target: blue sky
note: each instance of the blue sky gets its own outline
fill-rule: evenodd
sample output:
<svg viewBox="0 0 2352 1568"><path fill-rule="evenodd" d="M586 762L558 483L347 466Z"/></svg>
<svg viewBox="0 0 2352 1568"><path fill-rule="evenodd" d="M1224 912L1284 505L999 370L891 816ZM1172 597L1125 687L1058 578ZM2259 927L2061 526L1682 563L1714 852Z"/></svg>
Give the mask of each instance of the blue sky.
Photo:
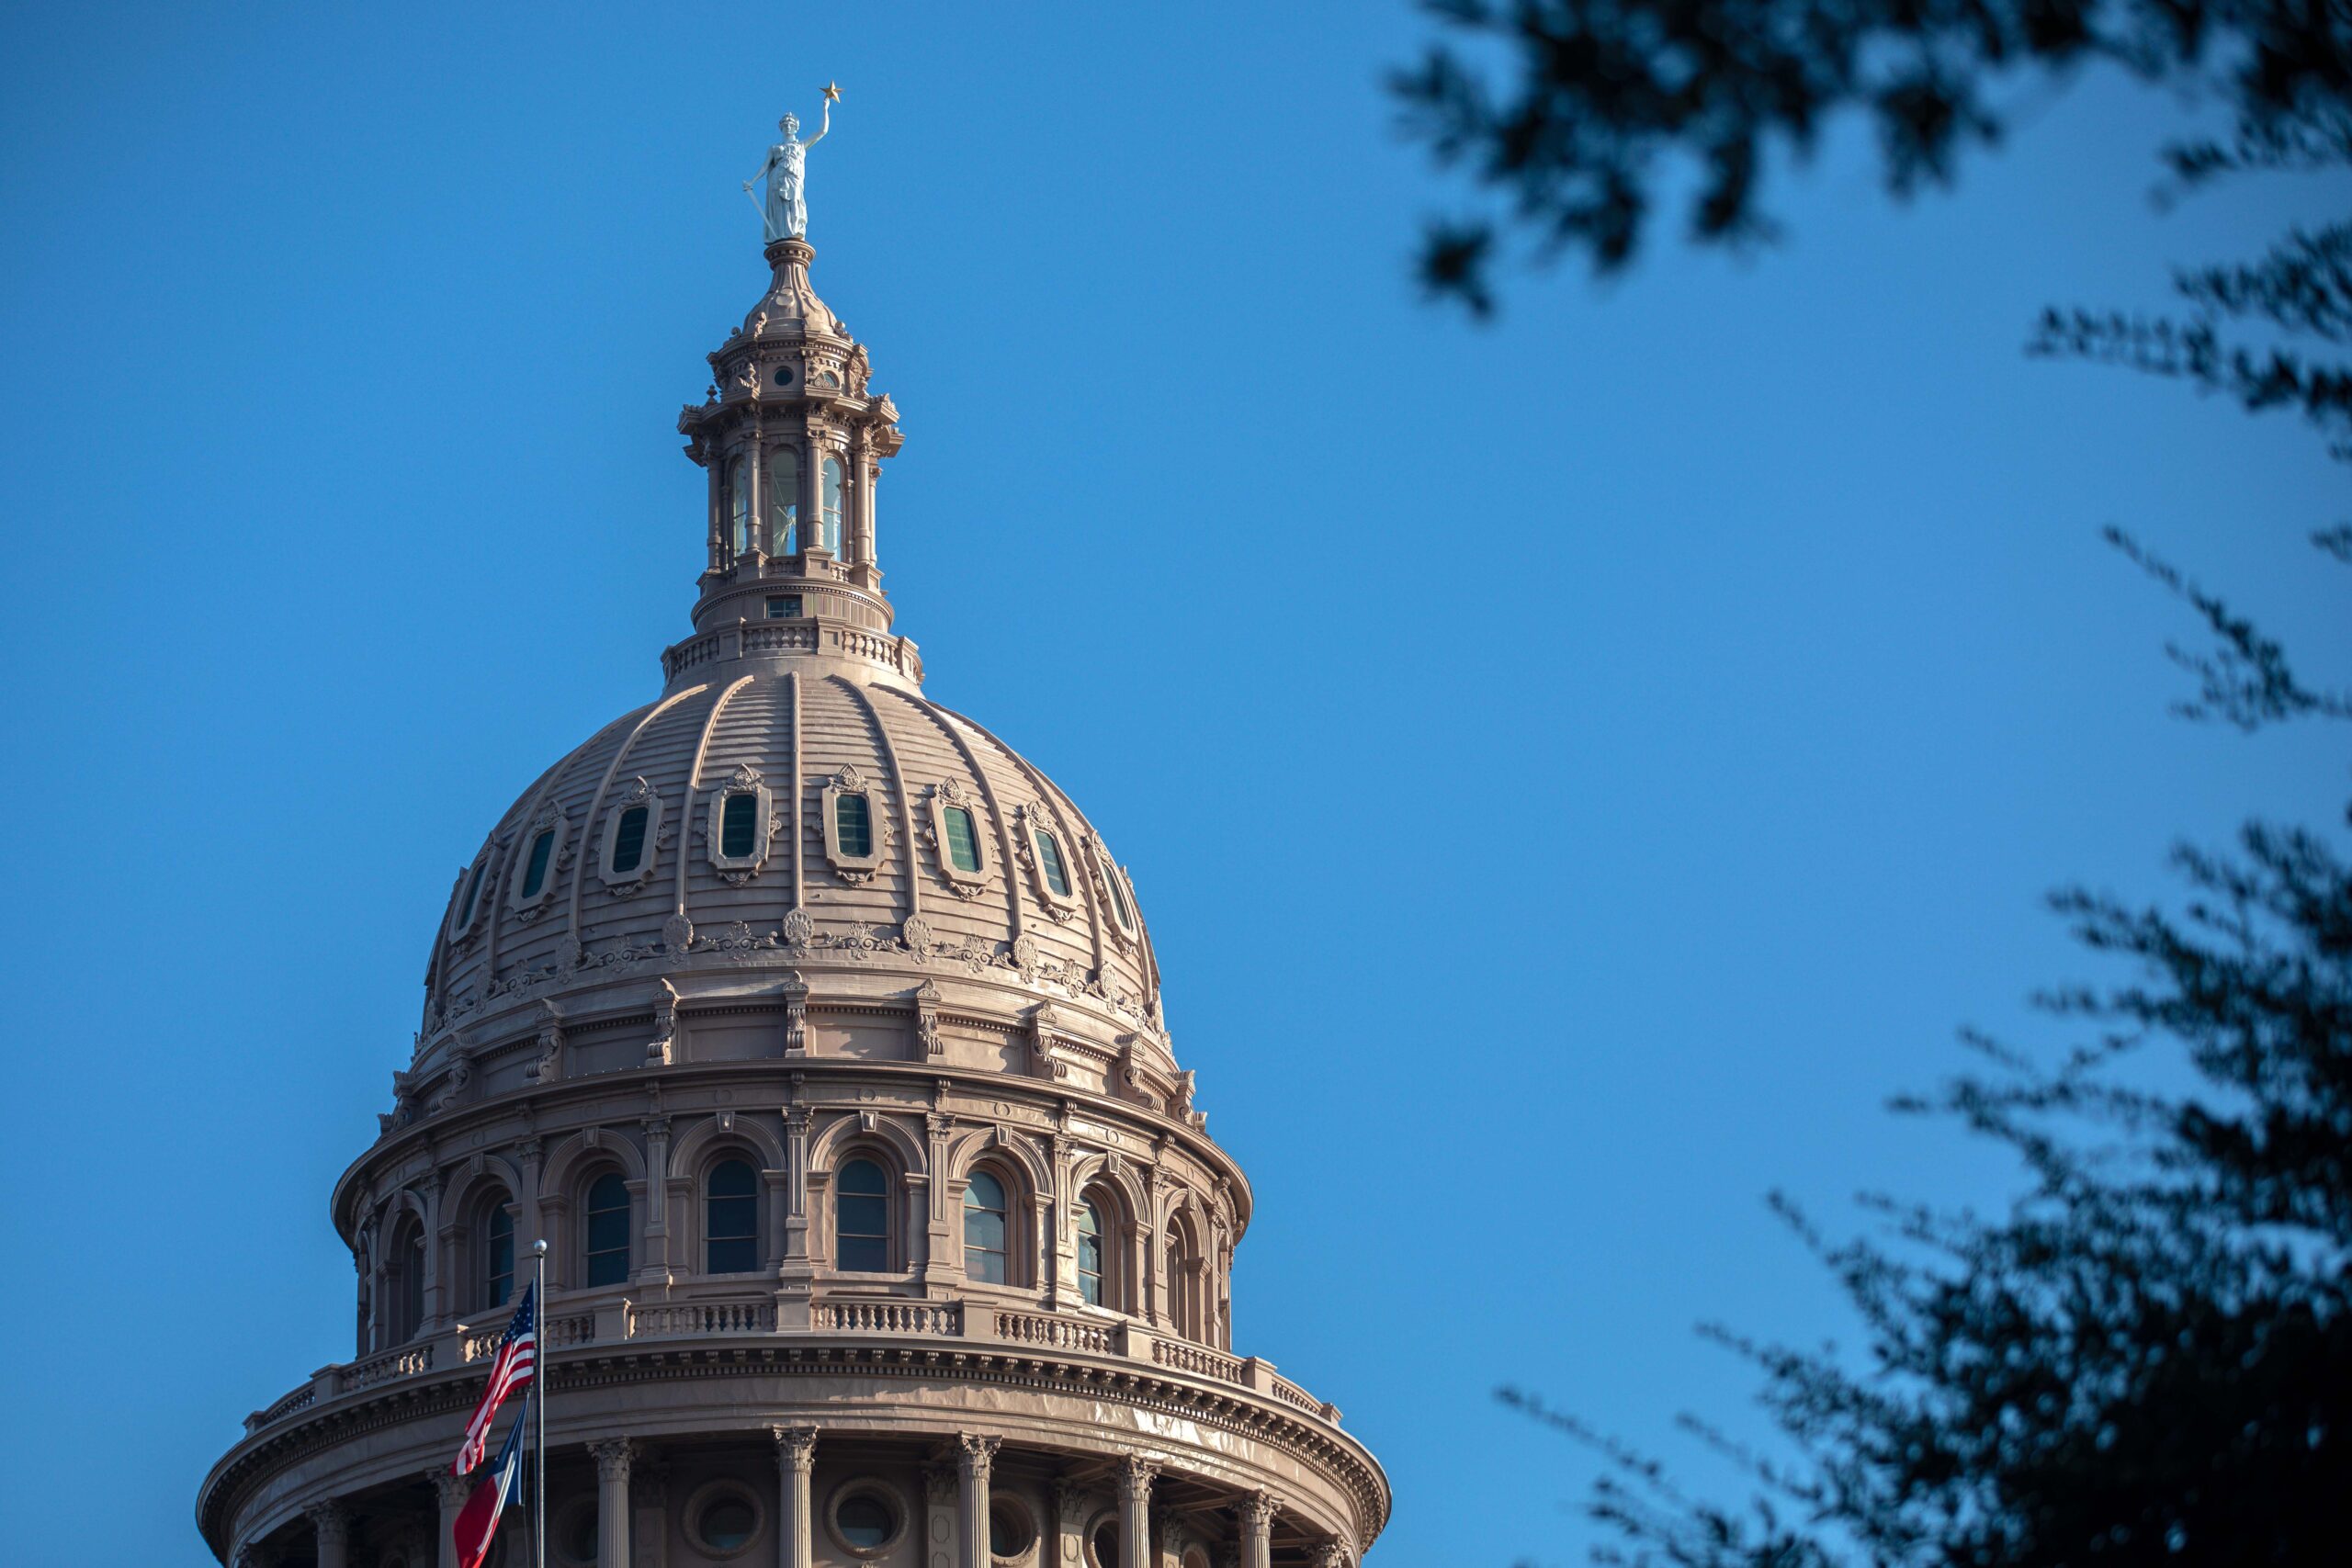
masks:
<svg viewBox="0 0 2352 1568"><path fill-rule="evenodd" d="M2097 80L2053 96L1952 195L1890 208L1852 134L1784 191L1789 243L1750 264L1657 244L1622 283L1526 278L1487 330L1418 300L1407 266L1418 220L1461 199L1396 137L1377 81L1426 31L1398 0L1270 7L10 7L0 27L0 468L16 689L0 719L18 829L1 950L16 1010L14 1201L0 1208L10 1423L0 1436L0 1509L22 1561L197 1563L193 1489L244 1415L348 1350L352 1277L324 1205L406 1057L427 942L456 864L540 767L655 687L698 565L700 487L672 423L764 276L741 182L776 115L837 77L845 100L810 175L817 284L868 345L910 438L882 492L882 563L938 699L979 716L1070 789L1132 865L1161 952L1178 1052L1260 1201L1238 1266L1236 1342L1340 1405L1397 1487L1377 1565L1579 1561L1582 1459L1492 1404L1510 1381L1669 1454L1683 1407L1750 1429L1744 1373L1690 1333L1702 1318L1804 1340L1852 1336L1831 1288L1762 1206L1776 1186L1833 1214L1855 1189L1996 1198L2001 1167L1880 1105L1956 1067L1955 1024L2018 1030L2030 987L2086 972L2036 899L2059 879L2154 893L2165 843L2261 812L2335 820L2343 752L2316 731L2246 739L2167 719L2178 612L2097 541L2117 521L2256 609L2320 671L2352 669L2352 623L2301 536L2341 516L2342 476L2304 433L2114 371L2027 362L2019 344L2044 301L2161 305L2167 263L2247 254L2287 220L2341 209L2343 187L2260 182L2157 216L2144 197L2175 105Z"/></svg>

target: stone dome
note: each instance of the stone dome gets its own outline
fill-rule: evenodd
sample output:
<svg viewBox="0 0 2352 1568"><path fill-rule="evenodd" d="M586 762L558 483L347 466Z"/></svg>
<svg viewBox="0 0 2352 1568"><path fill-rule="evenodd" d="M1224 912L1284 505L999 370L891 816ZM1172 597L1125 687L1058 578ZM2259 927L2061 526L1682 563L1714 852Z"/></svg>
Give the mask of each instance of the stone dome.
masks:
<svg viewBox="0 0 2352 1568"><path fill-rule="evenodd" d="M663 651L660 694L604 726L528 785L458 870L429 951L423 1021L370 1140L336 1181L329 1210L355 1269L353 1353L254 1411L202 1484L197 1520L214 1556L239 1568L457 1568L456 1528L483 1470L459 1476L450 1460L521 1300L537 1314L535 1512L509 1525L502 1568L537 1555L562 1568L1352 1568L1388 1518L1388 1483L1332 1404L1234 1345L1233 1258L1253 1212L1246 1177L1208 1132L1168 1041L1151 941L1131 883L1091 821L1040 772L978 724L926 698L922 660L881 590L875 499L883 463L901 450L897 407L871 386L869 357L809 287L810 246L796 238L768 245L769 288L709 361L712 385L677 424L705 480L704 551L688 635Z"/></svg>
<svg viewBox="0 0 2352 1568"><path fill-rule="evenodd" d="M787 969L804 983L820 969L876 1004L929 989L1012 1022L1046 1009L1063 1056L1160 1102L1190 1100L1160 1028L1157 976L1138 902L1099 832L1064 792L984 728L929 700L899 671L812 649L757 648L762 623L721 633L660 699L616 718L546 772L512 805L455 879L432 959L418 1071L443 1066L561 1018L577 1030L600 1010L644 1012L663 979L713 1002L729 991L766 992ZM842 833L843 806L865 838ZM726 841L732 802L738 842Z"/></svg>

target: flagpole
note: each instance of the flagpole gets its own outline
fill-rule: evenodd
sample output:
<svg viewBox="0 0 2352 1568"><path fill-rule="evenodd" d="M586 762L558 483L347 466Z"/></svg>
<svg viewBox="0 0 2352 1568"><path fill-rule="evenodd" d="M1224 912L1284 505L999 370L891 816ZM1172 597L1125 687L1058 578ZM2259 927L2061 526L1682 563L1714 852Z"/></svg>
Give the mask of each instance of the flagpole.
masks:
<svg viewBox="0 0 2352 1568"><path fill-rule="evenodd" d="M535 1431L533 1550L535 1568L546 1568L545 1506L546 1453L545 1407L548 1378L552 1374L548 1365L549 1340L545 1286L545 1266L548 1247L544 1239L535 1242L533 1249L535 1262L536 1371L533 1382Z"/></svg>

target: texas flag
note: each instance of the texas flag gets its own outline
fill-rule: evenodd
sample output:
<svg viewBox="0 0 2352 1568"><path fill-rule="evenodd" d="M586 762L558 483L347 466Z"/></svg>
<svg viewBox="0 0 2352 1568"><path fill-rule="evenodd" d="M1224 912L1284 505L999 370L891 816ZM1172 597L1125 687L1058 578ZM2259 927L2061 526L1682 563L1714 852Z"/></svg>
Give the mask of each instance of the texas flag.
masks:
<svg viewBox="0 0 2352 1568"><path fill-rule="evenodd" d="M508 1435L492 1464L484 1470L454 1522L453 1536L458 1568L480 1568L489 1555L501 1513L517 1489L523 1449L522 1437L530 1414L530 1402L527 1396Z"/></svg>

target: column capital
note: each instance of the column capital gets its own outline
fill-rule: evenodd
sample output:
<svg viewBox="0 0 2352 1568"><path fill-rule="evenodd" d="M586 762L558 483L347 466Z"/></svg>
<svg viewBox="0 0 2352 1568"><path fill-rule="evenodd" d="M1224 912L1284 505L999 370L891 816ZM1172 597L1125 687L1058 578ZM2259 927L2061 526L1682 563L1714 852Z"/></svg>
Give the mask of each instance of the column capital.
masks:
<svg viewBox="0 0 2352 1568"><path fill-rule="evenodd" d="M303 1512L314 1528L320 1544L347 1544L350 1526L350 1513L347 1507L337 1500L327 1499L306 1506Z"/></svg>
<svg viewBox="0 0 2352 1568"><path fill-rule="evenodd" d="M1251 1493L1238 1505L1237 1510L1245 1527L1260 1530L1270 1529L1279 1510L1280 1502L1271 1491L1261 1488Z"/></svg>
<svg viewBox="0 0 2352 1568"><path fill-rule="evenodd" d="M637 1453L637 1445L630 1439L623 1438L597 1440L587 1445L595 1463L600 1481L620 1483L628 1480L632 1464Z"/></svg>
<svg viewBox="0 0 2352 1568"><path fill-rule="evenodd" d="M1348 1556L1345 1548L1337 1540L1328 1540L1308 1547L1308 1568L1348 1568Z"/></svg>
<svg viewBox="0 0 2352 1568"><path fill-rule="evenodd" d="M958 1433L954 1456L960 1472L984 1479L990 1474L994 1457L1001 1446L1001 1440L999 1437L969 1433Z"/></svg>
<svg viewBox="0 0 2352 1568"><path fill-rule="evenodd" d="M922 1472L927 1501L934 1506L950 1506L956 1502L958 1491L958 1477L955 1468L944 1464L926 1465Z"/></svg>
<svg viewBox="0 0 2352 1568"><path fill-rule="evenodd" d="M446 1466L435 1466L428 1474L435 1486L438 1502L445 1510L461 1506L471 1492L473 1483L469 1478L457 1476Z"/></svg>
<svg viewBox="0 0 2352 1568"><path fill-rule="evenodd" d="M1075 1530L1085 1522L1089 1492L1082 1483L1067 1477L1058 1477L1052 1482L1051 1493L1058 1523Z"/></svg>
<svg viewBox="0 0 2352 1568"><path fill-rule="evenodd" d="M812 1470L814 1450L818 1438L818 1430L812 1426L772 1425L769 1428L780 1467L806 1475Z"/></svg>
<svg viewBox="0 0 2352 1568"><path fill-rule="evenodd" d="M1123 1496L1140 1502L1148 1497L1153 1483L1161 1468L1159 1462L1131 1454L1121 1461L1117 1472L1118 1483Z"/></svg>

